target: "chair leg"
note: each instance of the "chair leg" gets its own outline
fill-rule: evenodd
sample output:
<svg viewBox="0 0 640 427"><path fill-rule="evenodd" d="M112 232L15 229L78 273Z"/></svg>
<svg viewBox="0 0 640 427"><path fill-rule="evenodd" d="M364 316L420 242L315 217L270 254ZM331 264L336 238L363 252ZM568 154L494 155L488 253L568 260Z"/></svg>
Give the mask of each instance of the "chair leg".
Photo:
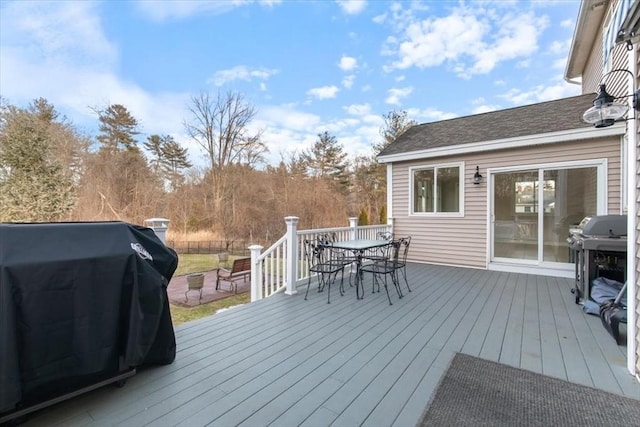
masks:
<svg viewBox="0 0 640 427"><path fill-rule="evenodd" d="M401 270L406 286L409 292L411 292L411 290L408 283L406 273L406 265L402 267Z"/></svg>
<svg viewBox="0 0 640 427"><path fill-rule="evenodd" d="M403 294L400 285L400 280L398 275L398 271L399 270L395 269L390 274L394 285L398 294L399 298L403 298Z"/></svg>
<svg viewBox="0 0 640 427"><path fill-rule="evenodd" d="M322 275L324 283L323 287L324 289L324 286L327 286L327 302L329 305L330 301L330 297L331 279L331 273L327 274L328 277L326 279L324 272Z"/></svg>
<svg viewBox="0 0 640 427"><path fill-rule="evenodd" d="M390 305L392 305L392 301L391 301L387 285L387 274L385 274L384 282L384 286L389 302Z"/></svg>
<svg viewBox="0 0 640 427"><path fill-rule="evenodd" d="M304 299L307 300L308 293L310 286L311 280L311 276L309 276L308 281L308 285L306 290Z"/></svg>

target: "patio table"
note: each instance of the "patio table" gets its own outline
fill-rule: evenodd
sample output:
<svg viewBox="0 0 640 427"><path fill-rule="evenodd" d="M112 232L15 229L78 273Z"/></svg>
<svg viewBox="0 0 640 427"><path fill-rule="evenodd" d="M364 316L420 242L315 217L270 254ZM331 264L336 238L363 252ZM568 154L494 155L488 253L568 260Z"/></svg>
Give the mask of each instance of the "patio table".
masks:
<svg viewBox="0 0 640 427"><path fill-rule="evenodd" d="M362 282L361 274L360 270L362 265L362 260L366 252L372 249L382 247L390 243L389 241L380 239L353 239L355 240L336 241L329 244L331 248L351 251L354 255L356 263L356 291L357 299L362 299L364 296L364 288ZM362 295L360 294L360 290L362 290Z"/></svg>

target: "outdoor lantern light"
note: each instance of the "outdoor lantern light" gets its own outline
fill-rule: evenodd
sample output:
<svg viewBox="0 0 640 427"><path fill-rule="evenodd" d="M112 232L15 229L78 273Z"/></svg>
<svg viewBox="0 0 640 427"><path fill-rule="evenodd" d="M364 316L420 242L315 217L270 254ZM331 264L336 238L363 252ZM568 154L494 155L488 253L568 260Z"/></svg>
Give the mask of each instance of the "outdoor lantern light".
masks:
<svg viewBox="0 0 640 427"><path fill-rule="evenodd" d="M479 185L482 179L482 176L479 171L479 166L476 166L476 171L473 177L473 183L477 185L478 183Z"/></svg>
<svg viewBox="0 0 640 427"><path fill-rule="evenodd" d="M596 128L608 127L612 125L618 120L625 116L629 108L628 104L618 103L614 101L624 98L632 97L632 104L635 111L640 111L640 106L639 101L640 95L640 91L636 91L631 95L627 95L619 97L615 97L609 94L606 90L606 86L603 82L599 87L599 94L593 102L593 107L589 108L583 115L583 120L588 123L594 124ZM621 71L627 72L634 76L630 71L623 69L617 69L603 75L603 81L610 73Z"/></svg>

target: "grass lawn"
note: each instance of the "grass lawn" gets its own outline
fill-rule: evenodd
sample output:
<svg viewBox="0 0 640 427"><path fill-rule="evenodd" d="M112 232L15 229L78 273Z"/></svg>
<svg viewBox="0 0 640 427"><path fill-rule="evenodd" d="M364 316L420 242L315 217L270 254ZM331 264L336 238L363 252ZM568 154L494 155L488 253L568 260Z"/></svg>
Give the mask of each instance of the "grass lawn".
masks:
<svg viewBox="0 0 640 427"><path fill-rule="evenodd" d="M212 270L221 267L226 267L219 264L216 255L212 254L178 254L178 265L174 276L179 276ZM230 255L227 265L230 269L234 259L241 258L240 256L236 256Z"/></svg>
<svg viewBox="0 0 640 427"><path fill-rule="evenodd" d="M170 305L172 321L174 326L214 314L218 310L232 306L247 303L251 300L249 293L244 293L194 307L183 307L174 305ZM211 270L219 267L217 257L212 254L178 254L178 266L173 276L179 276ZM231 264L236 257L229 256L229 265Z"/></svg>
<svg viewBox="0 0 640 427"><path fill-rule="evenodd" d="M174 305L170 305L172 321L174 326L214 314L218 310L236 305L248 303L250 300L250 296L249 292L241 294L235 295L219 300L193 307L182 307Z"/></svg>

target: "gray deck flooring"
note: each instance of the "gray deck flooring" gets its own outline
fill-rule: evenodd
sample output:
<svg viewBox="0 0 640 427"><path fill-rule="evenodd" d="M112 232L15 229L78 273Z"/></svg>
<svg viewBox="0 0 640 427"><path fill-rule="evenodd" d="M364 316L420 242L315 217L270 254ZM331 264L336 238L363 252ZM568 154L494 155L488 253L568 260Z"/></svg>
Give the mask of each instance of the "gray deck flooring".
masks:
<svg viewBox="0 0 640 427"><path fill-rule="evenodd" d="M356 301L355 290L346 285L346 295L340 296L335 285L332 293L331 304L327 304L326 293L317 294L313 285L305 302L303 286L295 296L278 295L255 303L240 306L176 328L178 351L174 364L140 371L121 388L108 386L30 415L27 425L101 426L105 425L258 426L357 426L415 426L455 352L460 352L639 399L640 385L626 370L626 347L618 347L595 316L585 315L570 292L571 281L567 279L440 266L411 264L407 270L412 291L400 300L391 288L392 306L383 292L371 294L370 278L365 280L366 298Z"/></svg>

